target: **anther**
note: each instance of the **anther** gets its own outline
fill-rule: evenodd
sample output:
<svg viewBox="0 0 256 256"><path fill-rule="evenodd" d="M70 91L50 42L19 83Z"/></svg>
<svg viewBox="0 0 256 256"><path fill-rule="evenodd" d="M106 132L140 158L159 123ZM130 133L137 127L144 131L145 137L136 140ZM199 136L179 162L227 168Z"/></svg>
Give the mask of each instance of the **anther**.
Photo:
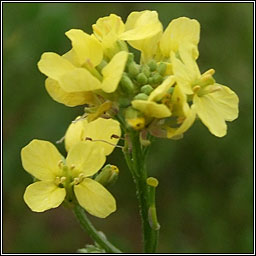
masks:
<svg viewBox="0 0 256 256"><path fill-rule="evenodd" d="M64 164L63 161L64 160L59 160L58 165L59 168L62 168Z"/></svg>
<svg viewBox="0 0 256 256"><path fill-rule="evenodd" d="M70 168L72 171L75 167L75 165L73 163Z"/></svg>
<svg viewBox="0 0 256 256"><path fill-rule="evenodd" d="M192 90L195 92L193 93L196 93L202 88L198 85L194 86Z"/></svg>

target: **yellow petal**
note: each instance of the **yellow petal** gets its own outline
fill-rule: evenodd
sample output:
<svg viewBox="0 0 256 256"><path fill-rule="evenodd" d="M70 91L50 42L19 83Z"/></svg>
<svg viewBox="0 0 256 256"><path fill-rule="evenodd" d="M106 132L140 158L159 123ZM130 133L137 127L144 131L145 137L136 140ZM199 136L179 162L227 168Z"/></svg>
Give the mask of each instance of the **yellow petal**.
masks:
<svg viewBox="0 0 256 256"><path fill-rule="evenodd" d="M75 92L90 91L100 89L101 85L100 81L95 77L87 70L84 68L74 68L74 69L62 75L59 80L59 84L64 91L69 92Z"/></svg>
<svg viewBox="0 0 256 256"><path fill-rule="evenodd" d="M56 101L70 107L87 104L93 104L95 101L95 97L93 93L91 92L67 92L62 89L57 81L50 78L45 79L45 86L47 91L52 98Z"/></svg>
<svg viewBox="0 0 256 256"><path fill-rule="evenodd" d="M102 72L103 76L103 80L101 88L104 91L108 93L114 92L117 88L119 82L122 76L126 63L128 55L128 53L124 51L122 51L118 53L111 59L111 61L103 68Z"/></svg>
<svg viewBox="0 0 256 256"><path fill-rule="evenodd" d="M226 86L221 86L221 90L211 93L206 94L200 97L196 95L194 97L194 107L198 115L201 120L208 128L211 133L218 137L223 137L225 134L226 136L227 128L226 124L224 120L231 121L237 118L238 114L238 98L236 94Z"/></svg>
<svg viewBox="0 0 256 256"><path fill-rule="evenodd" d="M64 58L74 65L74 66L79 67L81 66L79 59L79 58L74 50L75 49L72 49L61 56Z"/></svg>
<svg viewBox="0 0 256 256"><path fill-rule="evenodd" d="M185 94L193 94L192 85L194 81L200 77L201 76L197 76L197 74L193 73L193 70L191 71L190 67L185 65L181 60L176 57L174 53L171 54L172 69L178 85Z"/></svg>
<svg viewBox="0 0 256 256"><path fill-rule="evenodd" d="M93 142L87 141L83 142L81 142L76 144L69 150L68 155L66 159L66 163L68 167L70 167L74 166L75 169L81 171L79 172L83 172L85 176L90 176L95 174L104 164L106 160L104 149Z"/></svg>
<svg viewBox="0 0 256 256"><path fill-rule="evenodd" d="M111 119L107 119L99 118L89 123L86 123L84 127L84 137L88 137L94 140L102 140L99 142L92 142L90 143L94 143L100 147L104 148L105 154L108 155L113 151L115 147L106 143L108 142L115 145L118 143L119 139L118 138L114 138L111 136L115 135L119 137L121 136L121 132L120 125L118 121Z"/></svg>
<svg viewBox="0 0 256 256"><path fill-rule="evenodd" d="M47 53L42 54L40 61L38 63L38 67L41 72L47 76L55 80L59 81L60 78L67 72L71 71L75 68L69 61L55 53L49 52L45 52Z"/></svg>
<svg viewBox="0 0 256 256"><path fill-rule="evenodd" d="M160 47L162 52L164 56L168 57L169 56L171 51L177 52L180 45L181 44L192 44L196 46L199 42L200 32L200 25L198 21L194 19L190 19L186 17L180 17L180 18L172 20L168 26L165 30L160 42Z"/></svg>
<svg viewBox="0 0 256 256"><path fill-rule="evenodd" d="M162 82L162 84L157 87L157 88L153 90L149 96L148 100L151 101L158 101L162 99L166 94L171 87L172 86L173 86L175 82L175 78L174 76L170 76Z"/></svg>
<svg viewBox="0 0 256 256"><path fill-rule="evenodd" d="M141 63L146 63L155 57L156 54L158 50L158 43L160 39L162 34L162 30L161 29L158 33L151 37L146 38L141 40L128 41L129 44L134 48L140 51L141 51L142 55L141 56Z"/></svg>
<svg viewBox="0 0 256 256"><path fill-rule="evenodd" d="M86 178L83 182L78 185L74 185L74 192L79 203L82 207L92 215L93 215L100 218L104 218L116 210L116 202L113 196L100 184L92 179Z"/></svg>
<svg viewBox="0 0 256 256"><path fill-rule="evenodd" d="M109 41L109 44L113 43L117 40L119 35L124 32L124 24L121 18L121 17L118 16L114 14L109 14L111 15L101 18L99 18L96 23L91 27L93 27L93 31L96 37L101 41Z"/></svg>
<svg viewBox="0 0 256 256"><path fill-rule="evenodd" d="M69 151L72 146L80 142L85 140L85 135L84 137L85 129L85 125L88 123L86 119L80 119L81 120L76 120L76 122L70 124L66 132L65 137L65 147L67 152ZM78 119L81 117L76 118Z"/></svg>
<svg viewBox="0 0 256 256"><path fill-rule="evenodd" d="M160 118L164 118L170 116L171 114L171 112L166 105L162 104L159 104L151 101L139 100L134 100L133 102L132 100L132 105L135 109L139 110L147 116L152 117Z"/></svg>
<svg viewBox="0 0 256 256"><path fill-rule="evenodd" d="M156 11L151 11L145 10L147 11L137 12L132 12L128 17L125 26L125 31L120 37L121 40L140 40L148 38L153 36L160 32L162 29L162 25L158 19L158 15Z"/></svg>
<svg viewBox="0 0 256 256"><path fill-rule="evenodd" d="M184 133L191 127L195 120L196 114L194 109L189 109L189 112L188 110L186 118L183 122L178 128L174 128L168 127L167 130L167 137L169 138L173 138L179 136L177 135L182 135Z"/></svg>
<svg viewBox="0 0 256 256"><path fill-rule="evenodd" d="M27 187L24 194L24 200L31 210L35 212L43 212L49 209L58 207L64 200L66 195L66 192L64 188L60 188L55 185L54 183L51 183L40 181L32 184Z"/></svg>
<svg viewBox="0 0 256 256"><path fill-rule="evenodd" d="M61 170L58 165L60 160L64 159L63 158L54 145L47 141L40 140L34 139L26 146L21 150L21 156L22 164L25 170L35 177L40 180L47 181L54 181L55 177L61 174Z"/></svg>
<svg viewBox="0 0 256 256"><path fill-rule="evenodd" d="M72 46L78 57L81 65L88 61L88 60L94 65L92 66L97 66L102 61L103 55L103 50L101 44L93 37L78 29L71 29L65 33L68 38L72 41Z"/></svg>

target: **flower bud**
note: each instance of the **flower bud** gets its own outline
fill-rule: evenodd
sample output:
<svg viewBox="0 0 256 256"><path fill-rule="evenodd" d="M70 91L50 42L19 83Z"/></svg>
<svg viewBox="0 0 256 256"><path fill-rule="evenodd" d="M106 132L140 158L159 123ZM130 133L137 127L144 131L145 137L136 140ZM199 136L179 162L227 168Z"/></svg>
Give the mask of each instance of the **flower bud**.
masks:
<svg viewBox="0 0 256 256"><path fill-rule="evenodd" d="M147 94L148 95L153 91L153 87L148 84L145 85L141 87L141 92Z"/></svg>
<svg viewBox="0 0 256 256"><path fill-rule="evenodd" d="M139 73L136 78L136 79L138 82L138 83L142 85L146 84L148 80L145 74L143 73Z"/></svg>
<svg viewBox="0 0 256 256"><path fill-rule="evenodd" d="M155 73L153 77L153 80L155 84L158 84L162 82L163 81L163 77L158 73Z"/></svg>
<svg viewBox="0 0 256 256"><path fill-rule="evenodd" d="M154 60L150 60L150 62L146 65L148 65L151 71L155 71L157 69L157 65L155 61Z"/></svg>
<svg viewBox="0 0 256 256"><path fill-rule="evenodd" d="M137 94L134 98L134 100L147 100L148 99L148 95L144 93L141 93Z"/></svg>
<svg viewBox="0 0 256 256"><path fill-rule="evenodd" d="M151 73L150 70L149 66L147 65L143 65L141 69L141 73L142 72L148 77L149 77Z"/></svg>
<svg viewBox="0 0 256 256"><path fill-rule="evenodd" d="M164 75L166 70L167 66L165 63L161 62L158 66L157 68L157 72L161 75Z"/></svg>
<svg viewBox="0 0 256 256"><path fill-rule="evenodd" d="M139 130L143 129L145 125L145 121L144 117L142 117L140 112L137 110L131 107L128 107L125 113L125 119L128 125L134 129L135 130Z"/></svg>
<svg viewBox="0 0 256 256"><path fill-rule="evenodd" d="M131 62L128 66L128 72L131 77L135 77L139 74L140 70L139 65L134 62Z"/></svg>
<svg viewBox="0 0 256 256"><path fill-rule="evenodd" d="M128 94L132 94L134 90L134 85L131 80L127 75L123 75L120 82L122 90L126 93Z"/></svg>
<svg viewBox="0 0 256 256"><path fill-rule="evenodd" d="M117 40L117 42L116 42L119 49L119 51L124 51L129 52L128 49L126 42L121 40Z"/></svg>
<svg viewBox="0 0 256 256"><path fill-rule="evenodd" d="M113 185L116 181L118 177L119 171L119 169L114 165L107 164L96 177L95 180L104 186L106 186Z"/></svg>

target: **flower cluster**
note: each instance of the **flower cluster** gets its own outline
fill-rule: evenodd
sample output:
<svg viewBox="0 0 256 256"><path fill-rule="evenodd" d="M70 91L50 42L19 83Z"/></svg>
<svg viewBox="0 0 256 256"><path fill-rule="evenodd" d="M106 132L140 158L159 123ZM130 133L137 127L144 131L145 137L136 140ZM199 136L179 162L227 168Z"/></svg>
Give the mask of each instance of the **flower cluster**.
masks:
<svg viewBox="0 0 256 256"><path fill-rule="evenodd" d="M99 19L93 26L93 34L90 35L78 29L70 29L65 35L71 40L72 46L71 50L61 56L54 53L44 53L39 61L38 66L41 72L48 76L45 83L47 91L53 99L68 106L86 105L85 114L89 122L99 117L108 118L124 117L127 126L136 130L141 130L145 129L154 136L172 138L180 138L191 126L197 117L207 126L210 132L216 136L221 137L225 135L227 130L226 121L232 121L238 117L238 96L226 86L216 83L213 77L215 71L211 69L201 74L196 61L199 55L198 46L200 34L200 24L196 20L183 17L172 20L164 31L161 23L158 18L157 12L147 10L139 12L132 12L128 17L125 24L119 16L113 14ZM129 45L141 52L141 57L139 63L135 61L133 53L128 50Z"/></svg>
<svg viewBox="0 0 256 256"><path fill-rule="evenodd" d="M104 187L118 172L117 166L108 165L97 175L104 164L107 156L112 152L121 135L120 124L124 133L131 130L145 135L150 134L154 136L175 139L181 138L198 117L213 135L223 137L227 131L226 121L232 121L238 117L238 96L226 86L217 83L213 77L215 71L210 69L201 74L196 61L199 56L198 46L200 35L200 25L198 21L184 17L173 19L164 31L157 12L148 10L139 12L132 12L124 23L120 17L114 14L101 18L92 26L94 34L88 34L79 29L72 29L66 32L66 36L70 39L72 46L68 52L62 55L51 52L43 53L38 64L39 70L47 76L45 87L50 96L56 101L70 107L85 105L84 113L69 126L65 136L66 160L52 144L46 141L34 140L22 150L21 156L24 169L36 178L36 182L27 187L24 198L29 207L34 211L40 212L60 205L63 201L67 203L77 202L91 214L100 217L106 217L116 209L115 200L112 196ZM131 47L140 51L140 61L136 60L134 53L130 52Z"/></svg>

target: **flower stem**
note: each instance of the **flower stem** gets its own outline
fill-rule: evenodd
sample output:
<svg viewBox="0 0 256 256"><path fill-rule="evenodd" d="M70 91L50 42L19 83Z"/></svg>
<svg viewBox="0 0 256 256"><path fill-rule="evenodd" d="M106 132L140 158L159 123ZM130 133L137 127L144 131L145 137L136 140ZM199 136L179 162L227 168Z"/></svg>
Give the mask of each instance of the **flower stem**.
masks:
<svg viewBox="0 0 256 256"><path fill-rule="evenodd" d="M127 134L129 138L132 146L130 154L129 149L124 150L124 154L128 167L131 172L136 186L137 196L139 203L139 207L142 223L143 236L144 248L144 252L149 253L153 253L156 251L156 247L158 238L158 234L159 230L155 230L155 229L151 227L149 217L150 211L150 207L152 207L150 200L149 188L147 182L147 173L145 161L146 156L143 152L142 147L140 142L139 133L134 131Z"/></svg>
<svg viewBox="0 0 256 256"><path fill-rule="evenodd" d="M73 211L77 218L80 224L84 230L88 233L90 237L102 247L106 252L107 253L121 253L121 251L113 245L104 237L98 232L88 218L83 208L77 204L74 207Z"/></svg>

